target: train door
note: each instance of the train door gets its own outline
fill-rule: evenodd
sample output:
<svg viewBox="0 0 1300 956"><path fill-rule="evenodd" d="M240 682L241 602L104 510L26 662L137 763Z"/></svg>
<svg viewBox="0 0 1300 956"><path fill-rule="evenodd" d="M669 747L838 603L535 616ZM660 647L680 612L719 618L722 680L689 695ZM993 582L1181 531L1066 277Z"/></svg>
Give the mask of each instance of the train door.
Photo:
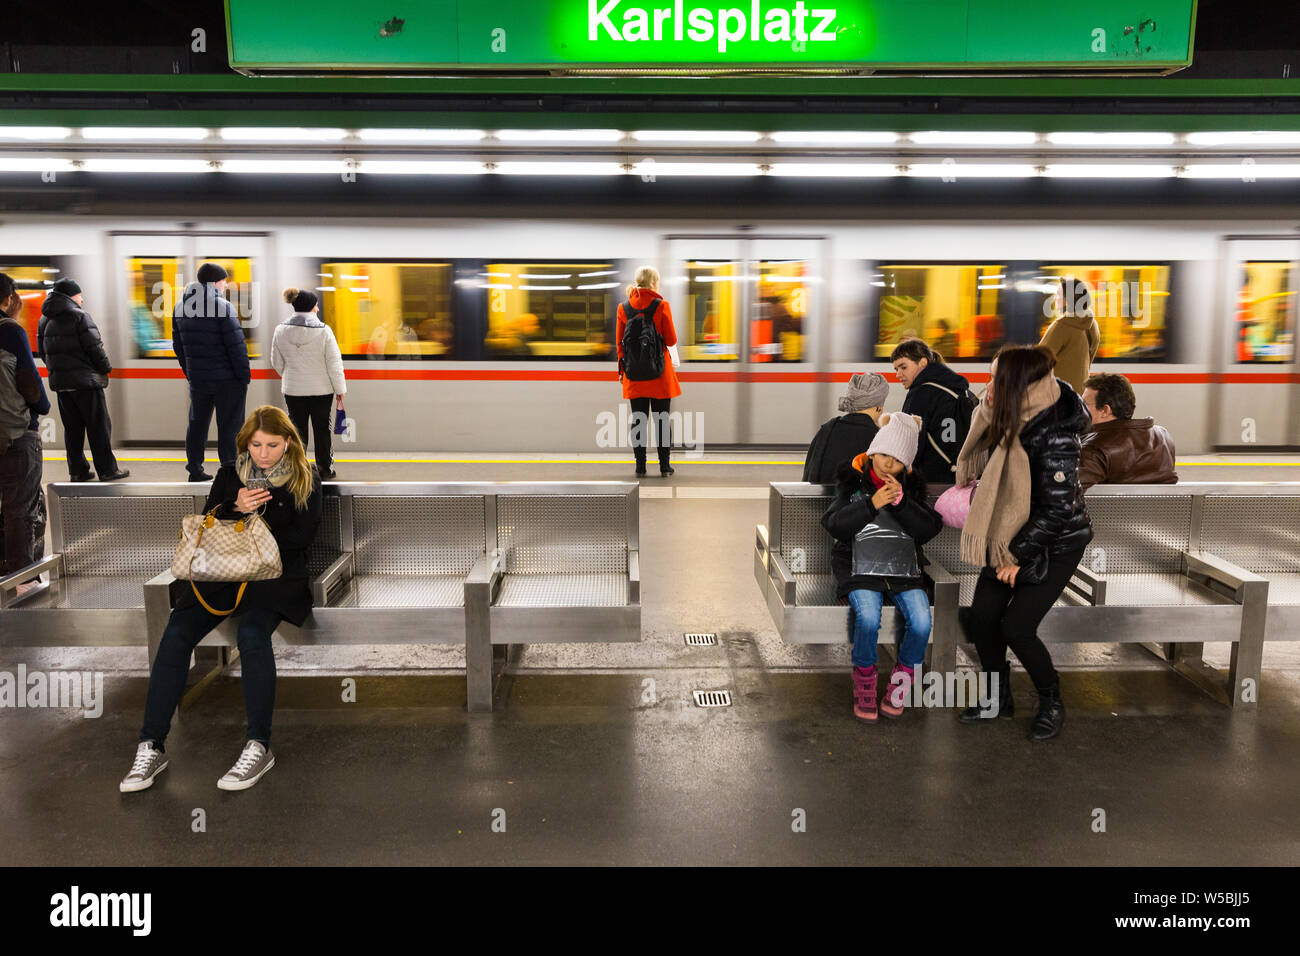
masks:
<svg viewBox="0 0 1300 956"><path fill-rule="evenodd" d="M1217 415L1215 445L1220 448L1247 451L1257 448L1300 446L1300 368L1297 364L1295 337L1300 295L1300 237L1259 237L1229 236L1224 239L1219 308L1217 381L1209 388L1212 415Z"/></svg>
<svg viewBox="0 0 1300 956"><path fill-rule="evenodd" d="M265 235L194 232L133 232L112 232L109 237L113 267L109 272L109 295L119 319L111 337L122 386L109 390L116 439L136 444L183 442L187 422L188 396L185 380L172 348L173 312L187 285L196 280L199 265L208 260L223 265L229 277L225 295L237 309L254 375L247 401L249 407L273 399L261 365L265 365L264 353L269 347L269 332L277 315L264 287ZM210 437L215 441L215 426Z"/></svg>
<svg viewBox="0 0 1300 956"><path fill-rule="evenodd" d="M666 236L663 257L664 292L672 308L682 357L683 410L699 413L705 444L792 444L808 442L814 428L826 385L816 373L824 325L827 267L824 239L810 237L716 235Z"/></svg>

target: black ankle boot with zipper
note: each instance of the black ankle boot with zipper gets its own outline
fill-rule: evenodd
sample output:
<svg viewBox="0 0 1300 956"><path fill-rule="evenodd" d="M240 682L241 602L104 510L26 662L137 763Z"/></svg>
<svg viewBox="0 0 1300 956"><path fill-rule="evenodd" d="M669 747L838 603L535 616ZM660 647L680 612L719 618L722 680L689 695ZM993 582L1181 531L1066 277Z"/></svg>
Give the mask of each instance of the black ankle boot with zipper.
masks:
<svg viewBox="0 0 1300 956"><path fill-rule="evenodd" d="M1031 724L1027 737L1031 740L1046 740L1054 738L1060 734L1065 718L1065 709L1060 689L1059 679L1049 688L1039 690L1039 709Z"/></svg>
<svg viewBox="0 0 1300 956"><path fill-rule="evenodd" d="M997 672L989 672L989 681L996 675L998 686L998 695L997 710L995 714L992 707L982 708L978 703L961 711L958 716L962 723L975 723L993 718L1010 719L1014 714L1014 701L1011 689L1010 674L1010 666L1007 662Z"/></svg>

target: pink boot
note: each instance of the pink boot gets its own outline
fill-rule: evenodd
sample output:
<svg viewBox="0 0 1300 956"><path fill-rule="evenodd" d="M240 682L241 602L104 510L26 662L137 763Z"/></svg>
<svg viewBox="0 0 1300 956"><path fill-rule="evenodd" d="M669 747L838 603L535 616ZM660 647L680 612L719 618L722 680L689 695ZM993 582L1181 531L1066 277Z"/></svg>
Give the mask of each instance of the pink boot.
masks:
<svg viewBox="0 0 1300 956"><path fill-rule="evenodd" d="M854 705L854 715L857 719L868 722L875 722L878 716L877 705L877 672L875 664L867 668L853 667L852 674Z"/></svg>
<svg viewBox="0 0 1300 956"><path fill-rule="evenodd" d="M909 697L914 680L914 669L897 663L892 671L879 708L887 717L896 718L902 714L906 702Z"/></svg>

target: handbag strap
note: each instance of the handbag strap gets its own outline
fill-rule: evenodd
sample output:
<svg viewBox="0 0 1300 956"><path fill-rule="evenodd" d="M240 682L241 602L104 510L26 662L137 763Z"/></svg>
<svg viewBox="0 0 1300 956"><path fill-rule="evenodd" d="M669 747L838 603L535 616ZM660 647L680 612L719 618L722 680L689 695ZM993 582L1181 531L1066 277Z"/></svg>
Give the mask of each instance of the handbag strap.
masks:
<svg viewBox="0 0 1300 956"><path fill-rule="evenodd" d="M241 582L236 597L235 604L228 610L218 610L210 606L204 599L199 591L195 582L191 580L192 589L199 602L205 610L214 615L221 616L227 616L233 613L238 607L247 586L248 582Z"/></svg>

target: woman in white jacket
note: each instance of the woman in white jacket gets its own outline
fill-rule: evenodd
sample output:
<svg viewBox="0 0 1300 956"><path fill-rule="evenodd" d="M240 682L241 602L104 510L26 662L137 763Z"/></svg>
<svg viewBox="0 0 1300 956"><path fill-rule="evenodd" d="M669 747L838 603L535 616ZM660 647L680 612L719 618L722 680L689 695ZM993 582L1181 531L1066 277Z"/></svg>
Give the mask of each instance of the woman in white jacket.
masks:
<svg viewBox="0 0 1300 956"><path fill-rule="evenodd" d="M342 402L346 387L341 353L332 330L318 318L318 299L312 291L290 288L285 290L284 297L294 310L294 315L275 328L271 346L271 364L282 380L282 388L289 415L305 446L308 440L307 428L309 419L314 433L316 463L322 479L332 479L336 476L332 466L332 408L335 397Z"/></svg>

